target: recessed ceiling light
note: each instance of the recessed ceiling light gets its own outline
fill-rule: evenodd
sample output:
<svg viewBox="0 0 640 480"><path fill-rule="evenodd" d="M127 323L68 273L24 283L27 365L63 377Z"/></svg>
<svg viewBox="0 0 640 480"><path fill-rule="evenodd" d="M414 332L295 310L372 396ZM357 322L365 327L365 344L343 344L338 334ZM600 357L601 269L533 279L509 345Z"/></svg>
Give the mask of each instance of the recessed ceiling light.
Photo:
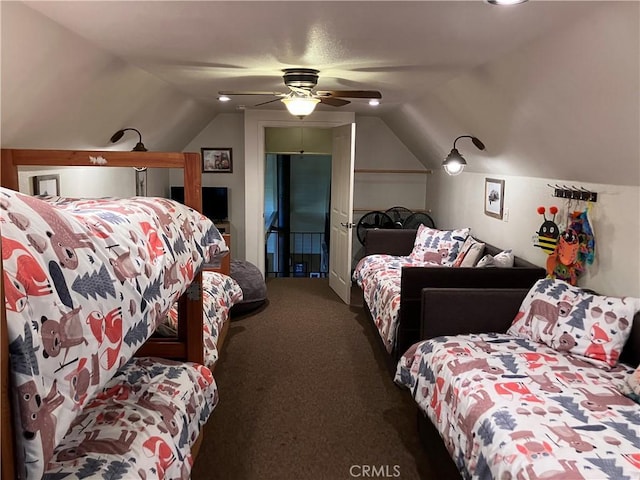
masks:
<svg viewBox="0 0 640 480"><path fill-rule="evenodd" d="M523 3L524 3L528 0L485 0L486 3L494 5L513 5Z"/></svg>
<svg viewBox="0 0 640 480"><path fill-rule="evenodd" d="M369 105L374 106L376 106L380 104L380 101L377 99L370 99L369 101Z"/></svg>
<svg viewBox="0 0 640 480"><path fill-rule="evenodd" d="M222 102L226 102L231 100L231 98L227 96L223 95L222 95L218 97L218 100Z"/></svg>

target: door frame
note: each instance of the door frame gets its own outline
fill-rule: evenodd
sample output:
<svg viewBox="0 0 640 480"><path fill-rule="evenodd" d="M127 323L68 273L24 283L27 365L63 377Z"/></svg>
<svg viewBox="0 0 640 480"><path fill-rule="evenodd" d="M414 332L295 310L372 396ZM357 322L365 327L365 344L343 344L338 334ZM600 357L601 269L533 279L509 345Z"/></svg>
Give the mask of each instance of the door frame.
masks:
<svg viewBox="0 0 640 480"><path fill-rule="evenodd" d="M285 111L261 110L245 110L244 119L245 147L245 259L257 266L264 276L265 270L265 258L264 245L265 239L264 216L264 175L265 153L265 127L292 127L331 128L349 123L355 122L355 112L332 112L316 111L302 121Z"/></svg>

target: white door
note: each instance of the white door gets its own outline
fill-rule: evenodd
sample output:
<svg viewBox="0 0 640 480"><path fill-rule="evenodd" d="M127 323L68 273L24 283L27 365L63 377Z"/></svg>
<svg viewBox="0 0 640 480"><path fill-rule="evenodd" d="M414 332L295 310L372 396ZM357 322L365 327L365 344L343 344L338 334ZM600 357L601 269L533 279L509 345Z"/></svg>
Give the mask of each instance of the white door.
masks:
<svg viewBox="0 0 640 480"><path fill-rule="evenodd" d="M355 123L333 128L331 188L330 243L329 266L329 285L345 303L350 303L352 250L353 207L353 184L355 149Z"/></svg>

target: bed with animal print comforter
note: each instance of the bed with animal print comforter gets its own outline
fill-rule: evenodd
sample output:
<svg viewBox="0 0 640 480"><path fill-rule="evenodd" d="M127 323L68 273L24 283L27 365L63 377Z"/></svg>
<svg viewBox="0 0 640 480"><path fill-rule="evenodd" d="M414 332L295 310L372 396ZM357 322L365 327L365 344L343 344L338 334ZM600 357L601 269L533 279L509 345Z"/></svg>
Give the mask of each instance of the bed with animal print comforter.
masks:
<svg viewBox="0 0 640 480"><path fill-rule="evenodd" d="M542 279L524 297L519 309L515 301L524 294L476 289L472 292L426 289L423 293L424 322L437 323L436 329L458 328L456 316L467 316L467 325L474 325L474 310L479 320L476 333L447 335L429 337L428 328L424 329L427 339L414 345L402 356L397 368L395 381L409 390L419 408L435 427L462 476L477 479L533 479L612 480L640 478L640 370L637 366L638 324L631 333L633 323L639 322L640 300L629 297L622 298L599 296L557 280ZM501 323L509 328L503 333L478 333L486 325L510 310L509 302L516 307ZM476 309L459 307L465 298L476 302Z"/></svg>
<svg viewBox="0 0 640 480"><path fill-rule="evenodd" d="M213 369L219 357L219 339L224 326L228 320L231 307L243 300L243 292L239 284L229 276L215 271L203 271L202 277L203 291L203 333L204 355L204 364L211 369ZM176 335L178 312L175 306L169 312L167 319L167 325L171 330L168 334Z"/></svg>
<svg viewBox="0 0 640 480"><path fill-rule="evenodd" d="M156 360L132 359L135 351L149 338L175 301L187 290L200 266L227 251L227 246L213 223L191 208L163 198L99 199L36 198L4 188L0 190L0 214L4 291L16 429L18 441L18 470L21 478L163 478L189 478L191 448L195 436L213 408L217 397L211 371L200 365ZM106 397L113 397L110 406L105 408Z"/></svg>

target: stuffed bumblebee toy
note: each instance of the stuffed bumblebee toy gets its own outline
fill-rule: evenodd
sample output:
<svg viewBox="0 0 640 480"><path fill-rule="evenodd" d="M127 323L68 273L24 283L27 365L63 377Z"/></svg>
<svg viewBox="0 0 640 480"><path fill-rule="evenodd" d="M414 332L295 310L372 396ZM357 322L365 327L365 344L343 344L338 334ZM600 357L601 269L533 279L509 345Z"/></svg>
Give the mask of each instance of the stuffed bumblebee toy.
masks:
<svg viewBox="0 0 640 480"><path fill-rule="evenodd" d="M546 210L544 206L539 206L537 210L538 213L543 216L544 220L537 233L537 239L535 246L539 247L548 255L552 254L556 248L560 234L559 227L555 222L555 218L559 208L555 206L550 206L549 211L553 216L551 220L547 219L545 214Z"/></svg>

